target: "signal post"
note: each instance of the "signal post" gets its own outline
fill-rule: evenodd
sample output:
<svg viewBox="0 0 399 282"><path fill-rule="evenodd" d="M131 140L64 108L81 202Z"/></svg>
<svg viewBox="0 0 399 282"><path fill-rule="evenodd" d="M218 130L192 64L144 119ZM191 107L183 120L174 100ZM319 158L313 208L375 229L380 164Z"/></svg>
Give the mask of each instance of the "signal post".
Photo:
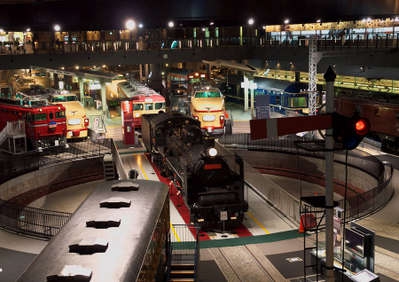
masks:
<svg viewBox="0 0 399 282"><path fill-rule="evenodd" d="M333 189L333 183L334 151L333 153L334 145L333 130L332 126L326 129L325 144L326 151L325 156L325 165L326 169L325 173L326 183L325 201L326 215L326 235L325 239L326 253L326 278L328 282L334 282L334 257L333 248L334 244L333 237L334 214ZM334 111L334 83L336 76L335 72L332 69L330 65L324 75L326 82L326 112L331 115Z"/></svg>
<svg viewBox="0 0 399 282"><path fill-rule="evenodd" d="M334 113L334 83L336 76L334 71L330 66L324 76L326 83L326 114L312 116L292 117L269 119L250 120L250 124L251 140L270 138L307 131L326 129L325 143L324 147L325 151L325 177L326 187L325 198L326 220L326 236L325 240L326 250L326 260L325 265L326 281L334 281L334 277L333 228L334 211L333 190L333 176L334 150L339 149L351 150L357 147L363 138L369 131L370 125L367 120L357 115L351 117L347 117Z"/></svg>

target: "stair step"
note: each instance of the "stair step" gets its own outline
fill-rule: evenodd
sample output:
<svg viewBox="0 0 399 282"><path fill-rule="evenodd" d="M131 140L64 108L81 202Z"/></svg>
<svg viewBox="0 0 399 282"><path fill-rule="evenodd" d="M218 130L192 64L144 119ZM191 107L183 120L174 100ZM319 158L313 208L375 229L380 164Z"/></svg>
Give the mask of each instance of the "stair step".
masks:
<svg viewBox="0 0 399 282"><path fill-rule="evenodd" d="M190 270L186 269L182 270L180 270L173 269L169 272L174 275L176 274L177 275L193 275L195 273L194 269Z"/></svg>
<svg viewBox="0 0 399 282"><path fill-rule="evenodd" d="M185 269L190 270L195 268L195 265L193 264L172 264L171 267L173 269L178 269L183 270Z"/></svg>
<svg viewBox="0 0 399 282"><path fill-rule="evenodd" d="M193 278L170 278L169 281L172 282L191 282L196 280Z"/></svg>

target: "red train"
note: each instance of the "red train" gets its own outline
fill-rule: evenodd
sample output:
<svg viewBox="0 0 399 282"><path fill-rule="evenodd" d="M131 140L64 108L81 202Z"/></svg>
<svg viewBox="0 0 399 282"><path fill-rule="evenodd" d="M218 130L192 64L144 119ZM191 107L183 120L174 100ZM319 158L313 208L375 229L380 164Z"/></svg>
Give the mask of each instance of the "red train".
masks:
<svg viewBox="0 0 399 282"><path fill-rule="evenodd" d="M7 127L7 122L12 122L23 121L24 123L28 150L41 149L56 146L66 146L66 122L65 107L60 104L52 105L48 105L44 104L40 105L23 105L22 101L0 98L0 131Z"/></svg>
<svg viewBox="0 0 399 282"><path fill-rule="evenodd" d="M393 154L399 154L399 103L390 101L390 102L375 100L368 100L356 97L339 96L335 101L335 106L337 112L346 116L352 116L356 111L362 117L366 118L370 121L371 129L370 127L371 136L381 142L381 150Z"/></svg>

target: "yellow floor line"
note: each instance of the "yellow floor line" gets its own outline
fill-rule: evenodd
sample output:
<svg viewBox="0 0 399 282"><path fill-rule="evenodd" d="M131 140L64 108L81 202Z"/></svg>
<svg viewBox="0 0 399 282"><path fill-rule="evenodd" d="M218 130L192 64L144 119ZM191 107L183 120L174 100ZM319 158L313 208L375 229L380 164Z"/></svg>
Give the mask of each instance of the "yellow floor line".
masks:
<svg viewBox="0 0 399 282"><path fill-rule="evenodd" d="M141 162L138 162L139 168L142 173L142 174L147 181L149 179L147 173L146 175L146 171L144 170L142 165Z"/></svg>
<svg viewBox="0 0 399 282"><path fill-rule="evenodd" d="M177 233L175 228L173 226L171 222L170 224L170 229L172 230L172 234L173 232L175 239L176 237L177 242L180 242L181 240Z"/></svg>
<svg viewBox="0 0 399 282"><path fill-rule="evenodd" d="M247 215L263 230L266 234L270 234L270 232L264 227L260 221L256 219L254 215L250 212L248 210Z"/></svg>

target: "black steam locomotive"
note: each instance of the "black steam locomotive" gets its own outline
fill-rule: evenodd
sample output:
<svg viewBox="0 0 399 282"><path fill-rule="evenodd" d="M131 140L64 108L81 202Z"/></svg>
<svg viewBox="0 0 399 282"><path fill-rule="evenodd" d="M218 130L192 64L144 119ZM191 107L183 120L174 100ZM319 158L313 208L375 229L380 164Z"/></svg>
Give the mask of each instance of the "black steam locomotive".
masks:
<svg viewBox="0 0 399 282"><path fill-rule="evenodd" d="M242 222L244 215L248 208L248 204L245 198L243 175L243 164L242 159L235 155L231 157L218 155L217 151L214 147L214 140L203 137L199 121L179 113L171 113L152 115L143 115L142 138L147 150L151 153L151 157L156 166L160 169L162 175L171 179L180 191L190 211L191 222L198 224L203 228L221 228L225 229L233 227Z"/></svg>

